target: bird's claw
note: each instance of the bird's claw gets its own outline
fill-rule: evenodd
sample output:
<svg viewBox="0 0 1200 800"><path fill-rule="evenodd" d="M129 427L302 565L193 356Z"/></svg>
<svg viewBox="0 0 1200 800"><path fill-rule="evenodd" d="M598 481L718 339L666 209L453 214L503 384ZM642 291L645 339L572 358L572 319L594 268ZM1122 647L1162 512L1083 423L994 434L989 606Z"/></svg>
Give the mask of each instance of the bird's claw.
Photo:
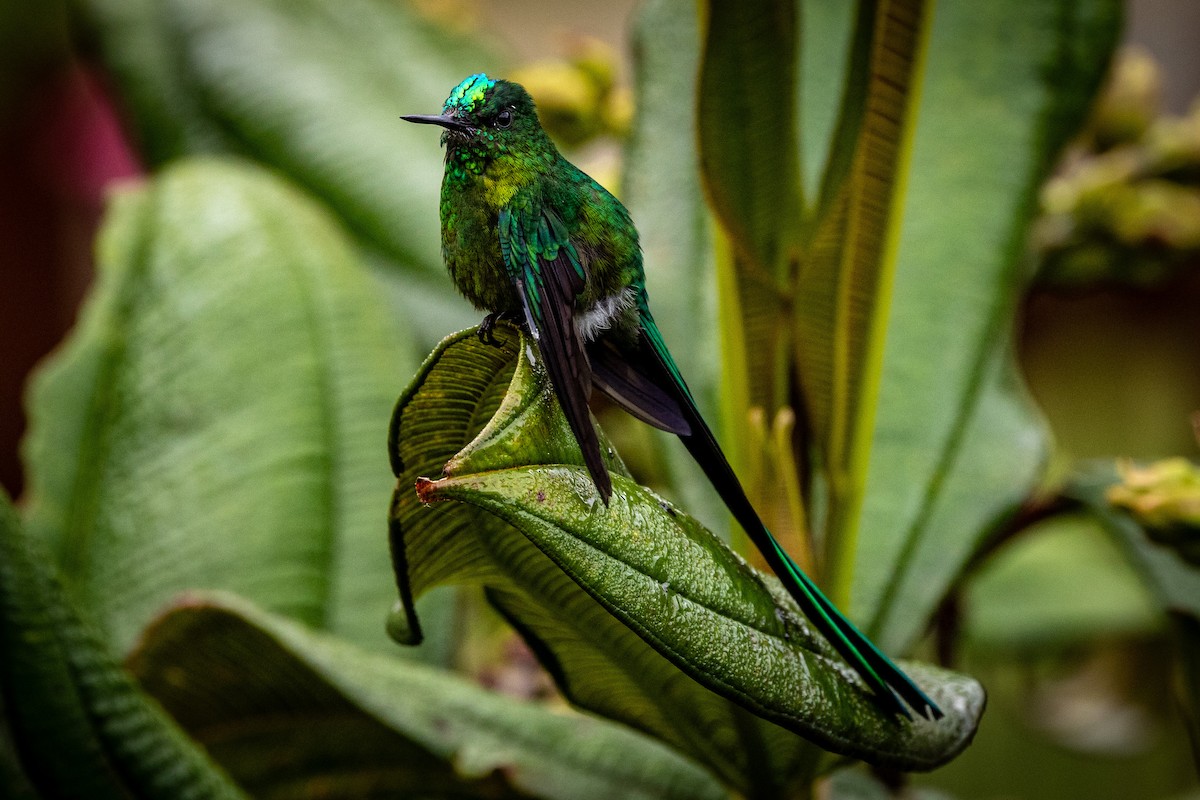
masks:
<svg viewBox="0 0 1200 800"><path fill-rule="evenodd" d="M495 346L499 346L499 342L494 335L493 330L500 315L499 313L490 313L484 317L478 329L478 337L480 342Z"/></svg>
<svg viewBox="0 0 1200 800"><path fill-rule="evenodd" d="M507 312L495 312L487 314L480 324L477 333L479 340L483 343L498 347L501 346L501 342L496 339L493 331L497 321L502 319L509 320L513 320L513 315Z"/></svg>

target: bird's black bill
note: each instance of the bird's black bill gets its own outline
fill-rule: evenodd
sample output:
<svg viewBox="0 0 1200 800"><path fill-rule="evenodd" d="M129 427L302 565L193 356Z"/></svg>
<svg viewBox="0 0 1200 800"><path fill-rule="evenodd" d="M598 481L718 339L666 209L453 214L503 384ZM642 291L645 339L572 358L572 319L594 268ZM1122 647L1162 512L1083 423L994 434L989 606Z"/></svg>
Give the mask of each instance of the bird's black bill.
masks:
<svg viewBox="0 0 1200 800"><path fill-rule="evenodd" d="M451 116L439 115L402 115L401 119L414 123L438 125L451 130L464 131L468 130L470 126L459 120Z"/></svg>

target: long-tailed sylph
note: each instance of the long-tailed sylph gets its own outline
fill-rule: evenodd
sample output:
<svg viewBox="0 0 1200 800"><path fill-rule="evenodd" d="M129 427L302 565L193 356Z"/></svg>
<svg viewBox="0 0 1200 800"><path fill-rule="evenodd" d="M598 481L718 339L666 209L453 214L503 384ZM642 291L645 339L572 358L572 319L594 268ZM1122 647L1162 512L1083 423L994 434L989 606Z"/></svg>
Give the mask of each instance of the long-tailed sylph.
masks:
<svg viewBox="0 0 1200 800"><path fill-rule="evenodd" d="M446 153L440 207L443 256L453 282L471 303L488 314L479 331L486 338L500 315L524 322L536 342L554 389L598 493L607 505L612 490L587 401L593 386L642 421L679 436L733 514L812 623L866 683L879 706L908 717L907 706L932 719L943 715L934 702L841 614L785 552L759 518L697 406L660 333L649 308L638 234L625 207L599 184L564 158L542 129L531 98L520 85L476 73L453 88L440 115L403 117L407 121L440 125Z"/></svg>

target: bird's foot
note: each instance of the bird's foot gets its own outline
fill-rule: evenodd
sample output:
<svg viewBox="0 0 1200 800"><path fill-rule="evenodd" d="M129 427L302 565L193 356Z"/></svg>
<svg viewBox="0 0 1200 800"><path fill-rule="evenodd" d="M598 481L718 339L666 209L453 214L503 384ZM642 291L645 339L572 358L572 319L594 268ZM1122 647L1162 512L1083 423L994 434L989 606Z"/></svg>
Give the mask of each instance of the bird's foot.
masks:
<svg viewBox="0 0 1200 800"><path fill-rule="evenodd" d="M497 322L502 319L507 320L513 320L513 315L508 312L493 312L485 316L478 328L478 337L481 342L494 346L500 346L500 342L494 336L493 330Z"/></svg>

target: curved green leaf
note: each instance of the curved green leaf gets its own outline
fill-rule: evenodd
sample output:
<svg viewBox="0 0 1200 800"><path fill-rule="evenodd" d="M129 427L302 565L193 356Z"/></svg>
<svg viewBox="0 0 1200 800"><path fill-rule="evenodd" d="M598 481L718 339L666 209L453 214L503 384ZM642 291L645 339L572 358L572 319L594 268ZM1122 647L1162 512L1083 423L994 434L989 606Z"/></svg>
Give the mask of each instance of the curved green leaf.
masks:
<svg viewBox="0 0 1200 800"><path fill-rule="evenodd" d="M25 452L30 481L29 528L51 546L74 593L124 650L156 611L181 589L218 588L236 591L269 608L340 633L370 648L389 644L383 633L391 581L378 509L390 492L382 443L391 394L412 369L372 282L355 259L342 233L310 200L262 169L212 160L178 164L147 185L118 195L99 243L99 282L66 346L37 375L30 397L31 430Z"/></svg>
<svg viewBox="0 0 1200 800"><path fill-rule="evenodd" d="M1046 453L1045 435L1014 369L1008 340L1022 277L1026 225L1033 211L1037 188L1066 138L1075 131L1104 72L1117 34L1120 5L1116 0L1042 0L1021 4L938 2L931 23L907 184L899 200L897 264L871 452L853 562L853 609L884 648L903 651L917 637L938 602L987 532L1015 510L1037 482Z"/></svg>
<svg viewBox="0 0 1200 800"><path fill-rule="evenodd" d="M614 494L607 508L599 500L532 345L505 329L503 350L479 343L472 330L448 339L433 355L397 407L392 434L400 480L393 507L393 552L405 600L441 582L477 583L528 638L572 701L645 729L705 763L726 782L742 791L765 779L757 760L769 756L769 780L782 787L797 775L801 751L776 728L740 715L738 706L799 733L829 750L905 769L929 769L953 757L969 742L983 707L983 690L971 679L919 664L907 667L949 714L941 723L897 720L878 712L857 680L810 628L775 579L756 572L695 521L627 478L613 453ZM399 638L416 638L415 615L408 610L395 631ZM456 500L449 507L421 508L419 501ZM433 481L420 476L434 474L444 465L444 479Z"/></svg>
<svg viewBox="0 0 1200 800"><path fill-rule="evenodd" d="M237 800L246 796L175 725L156 704L143 695L72 604L51 567L47 551L24 533L7 496L0 495L0 701L27 789L36 788L37 796L129 799L222 798Z"/></svg>
<svg viewBox="0 0 1200 800"><path fill-rule="evenodd" d="M1132 515L1111 505L1104 494L1108 488L1119 483L1119 476L1110 464L1088 464L1075 476L1066 493L1086 503L1091 513L1110 531L1133 565L1140 573L1162 607L1170 611L1191 616L1200 621L1200 570L1186 562L1178 552L1151 539Z"/></svg>
<svg viewBox="0 0 1200 800"><path fill-rule="evenodd" d="M129 660L139 681L244 786L259 798L379 798L403 796L609 798L718 798L721 788L698 768L667 749L621 727L496 694L441 670L370 652L257 609L234 597L195 595L154 622Z"/></svg>
<svg viewBox="0 0 1200 800"><path fill-rule="evenodd" d="M399 478L392 509L392 553L402 600L393 617L392 635L409 644L420 642L423 631L410 600L445 582L484 585L490 602L520 631L571 701L584 708L624 722L662 740L708 767L725 783L748 790L754 787L780 787L811 767L803 742L776 726L756 721L735 705L699 687L605 611L535 547L500 520L462 505L446 504L434 510L424 508L412 487L419 476L435 475L488 425L503 402L516 424L532 419L533 434L525 440L580 465L582 460L552 395L509 391L517 358L526 366L533 348L523 347L511 326L499 325L495 332L503 347L482 346L472 330L448 338L433 353L397 406L390 437L393 466Z"/></svg>
<svg viewBox="0 0 1200 800"><path fill-rule="evenodd" d="M910 730L898 735L896 722L876 713L874 705L832 654L799 619L796 608L787 608L781 588L761 577L699 525L627 479L615 478L617 496L601 514L585 470L552 465L453 475L417 490L426 501L456 500L478 506L498 516L523 533L598 602L699 683L731 697L763 717L790 728L834 751L910 769L935 767L946 751L963 745L982 708L982 692L972 680L924 665L905 666L916 681L930 683L936 701L954 710L955 717L922 732L926 741L910 742Z"/></svg>

